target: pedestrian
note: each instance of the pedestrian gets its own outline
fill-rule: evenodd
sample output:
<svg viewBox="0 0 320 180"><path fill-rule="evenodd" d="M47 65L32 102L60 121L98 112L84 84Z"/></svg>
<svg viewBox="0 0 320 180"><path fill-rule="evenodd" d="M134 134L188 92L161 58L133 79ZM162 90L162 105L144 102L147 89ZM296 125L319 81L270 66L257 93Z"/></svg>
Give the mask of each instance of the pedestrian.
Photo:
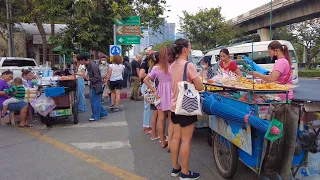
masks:
<svg viewBox="0 0 320 180"><path fill-rule="evenodd" d="M127 87L129 76L131 72L131 67L129 61L129 59L126 55L123 59L123 64L125 67L124 75L123 80L123 88L127 88Z"/></svg>
<svg viewBox="0 0 320 180"><path fill-rule="evenodd" d="M106 77L108 73L109 67L109 63L107 61L107 57L105 56L103 56L99 62L98 65L99 63L99 68L101 75L102 80L104 80ZM103 98L104 98L105 96L106 98L109 93L108 82L104 82L103 87L102 101L103 103Z"/></svg>
<svg viewBox="0 0 320 180"><path fill-rule="evenodd" d="M102 88L103 80L102 82L100 71L98 65L91 61L89 61L89 57L87 54L81 53L83 54L78 55L77 59L81 65L85 65L87 69L88 77L89 75L90 89L89 98L91 106L92 114L91 119L90 117L89 121L95 121L99 120L103 117L107 116L108 114L104 107L102 106L101 101L103 91Z"/></svg>
<svg viewBox="0 0 320 180"><path fill-rule="evenodd" d="M144 101L144 105L143 124L143 131L148 134L150 134L151 132L152 136L151 139L154 140L160 139L159 138L156 134L156 126L158 114L156 107L148 102L146 101ZM155 56L155 52L154 52L151 54L147 55L144 61L142 62L141 67L139 74L139 78L143 80L147 75L146 73L150 73L153 67L158 64L159 60L159 57L158 60ZM146 84L144 83L143 82L141 89L141 94L145 94L147 88L148 88ZM151 119L151 123L150 121Z"/></svg>
<svg viewBox="0 0 320 180"><path fill-rule="evenodd" d="M77 85L77 94L78 108L78 112L80 113L85 112L87 111L85 93L85 81L87 78L87 73L85 65L81 65L77 59L77 56L74 56L73 60L75 72L76 73Z"/></svg>
<svg viewBox="0 0 320 180"><path fill-rule="evenodd" d="M191 52L191 45L189 41L185 39L180 39L175 40L174 47L174 52L176 59L172 64L169 71L171 75L172 89L173 93L172 96L172 100L171 117L173 125L173 137L170 145L172 164L173 169L171 175L171 176L176 177L180 175L180 180L191 180L200 178L200 173L194 173L189 170L189 162L191 146L191 142L193 134L195 127L195 123L197 120L197 116L191 116L177 115L174 113L176 107L179 90L178 87L178 83L183 81L184 68L187 61L188 57ZM199 91L203 89L203 86L200 77L198 76L196 67L192 63L188 63L186 71L187 77L187 81L195 85L195 88ZM180 159L181 167L179 164L178 159L180 153Z"/></svg>
<svg viewBox="0 0 320 180"><path fill-rule="evenodd" d="M121 92L120 91L122 88L123 84L123 80L124 70L125 68L121 61L123 61L121 56L119 55L115 55L113 58L113 64L111 64L107 75L105 80L107 83L110 79L111 100L111 109L114 113L115 112L119 111L120 95Z"/></svg>
<svg viewBox="0 0 320 180"><path fill-rule="evenodd" d="M130 99L133 100L137 101L141 101L141 99L139 97L139 90L141 78L140 80L139 77L140 65L142 58L143 57L139 54L137 54L136 57L137 58L133 60L131 64L132 70L131 77L134 82L133 88Z"/></svg>
<svg viewBox="0 0 320 180"><path fill-rule="evenodd" d="M166 142L165 133L165 126L166 122L165 121L166 113L168 110L168 121L171 122L171 111L172 105L171 100L172 92L171 77L169 71L169 61L168 50L166 47L162 47L160 51L155 54L156 59L160 59L158 65L154 66L151 71L146 77L144 80L144 82L152 92L153 93L157 95L160 99L160 103L157 107L156 106L158 115L157 126L162 148L166 148L168 146L168 142ZM150 80L154 80L157 79L158 83L156 88L152 86Z"/></svg>

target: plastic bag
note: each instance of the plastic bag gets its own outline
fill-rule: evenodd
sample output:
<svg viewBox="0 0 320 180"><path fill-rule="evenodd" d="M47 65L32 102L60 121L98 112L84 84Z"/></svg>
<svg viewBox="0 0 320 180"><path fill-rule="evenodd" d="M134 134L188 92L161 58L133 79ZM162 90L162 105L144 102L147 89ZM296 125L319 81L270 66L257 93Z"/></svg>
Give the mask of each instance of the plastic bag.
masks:
<svg viewBox="0 0 320 180"><path fill-rule="evenodd" d="M32 101L31 100L31 105L35 111L39 114L44 117L48 115L56 106L56 105L53 99L49 97L46 97L45 94L42 94L42 95Z"/></svg>
<svg viewBox="0 0 320 180"><path fill-rule="evenodd" d="M105 98L109 97L110 90L109 89L108 85L106 84L105 83L102 97Z"/></svg>

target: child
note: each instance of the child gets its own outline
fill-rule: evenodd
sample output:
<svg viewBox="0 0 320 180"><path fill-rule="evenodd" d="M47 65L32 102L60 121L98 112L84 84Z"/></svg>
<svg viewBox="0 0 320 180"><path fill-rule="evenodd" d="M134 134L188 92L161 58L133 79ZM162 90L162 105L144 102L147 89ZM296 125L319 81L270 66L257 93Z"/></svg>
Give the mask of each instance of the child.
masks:
<svg viewBox="0 0 320 180"><path fill-rule="evenodd" d="M7 94L13 94L13 97L12 97L8 99L3 102L3 112L2 117L5 117L7 114L7 109L9 104L18 103L22 101L24 101L26 92L26 90L23 85L23 82L21 78L18 77L14 79L13 84L14 86L9 89L5 89L4 92Z"/></svg>

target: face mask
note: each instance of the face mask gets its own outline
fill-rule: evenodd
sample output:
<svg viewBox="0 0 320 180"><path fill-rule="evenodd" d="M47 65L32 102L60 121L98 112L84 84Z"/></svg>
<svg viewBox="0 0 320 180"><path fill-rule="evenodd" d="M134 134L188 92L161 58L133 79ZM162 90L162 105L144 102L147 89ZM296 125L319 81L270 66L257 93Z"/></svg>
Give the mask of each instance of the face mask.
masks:
<svg viewBox="0 0 320 180"><path fill-rule="evenodd" d="M106 61L102 61L101 63L105 65L106 63Z"/></svg>
<svg viewBox="0 0 320 180"><path fill-rule="evenodd" d="M201 66L204 70L206 67L206 65L201 65Z"/></svg>

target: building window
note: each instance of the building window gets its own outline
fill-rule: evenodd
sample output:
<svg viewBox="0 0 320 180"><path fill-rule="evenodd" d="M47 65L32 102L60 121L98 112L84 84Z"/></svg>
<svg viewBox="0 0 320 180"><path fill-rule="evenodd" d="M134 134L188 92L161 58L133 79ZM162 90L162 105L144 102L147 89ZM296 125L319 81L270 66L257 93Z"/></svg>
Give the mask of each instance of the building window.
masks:
<svg viewBox="0 0 320 180"><path fill-rule="evenodd" d="M60 55L58 54L53 54L54 58L54 64L60 64ZM41 48L39 48L40 56L40 64L43 64L43 49ZM47 60L48 62L50 58L49 53L49 49L47 49Z"/></svg>

